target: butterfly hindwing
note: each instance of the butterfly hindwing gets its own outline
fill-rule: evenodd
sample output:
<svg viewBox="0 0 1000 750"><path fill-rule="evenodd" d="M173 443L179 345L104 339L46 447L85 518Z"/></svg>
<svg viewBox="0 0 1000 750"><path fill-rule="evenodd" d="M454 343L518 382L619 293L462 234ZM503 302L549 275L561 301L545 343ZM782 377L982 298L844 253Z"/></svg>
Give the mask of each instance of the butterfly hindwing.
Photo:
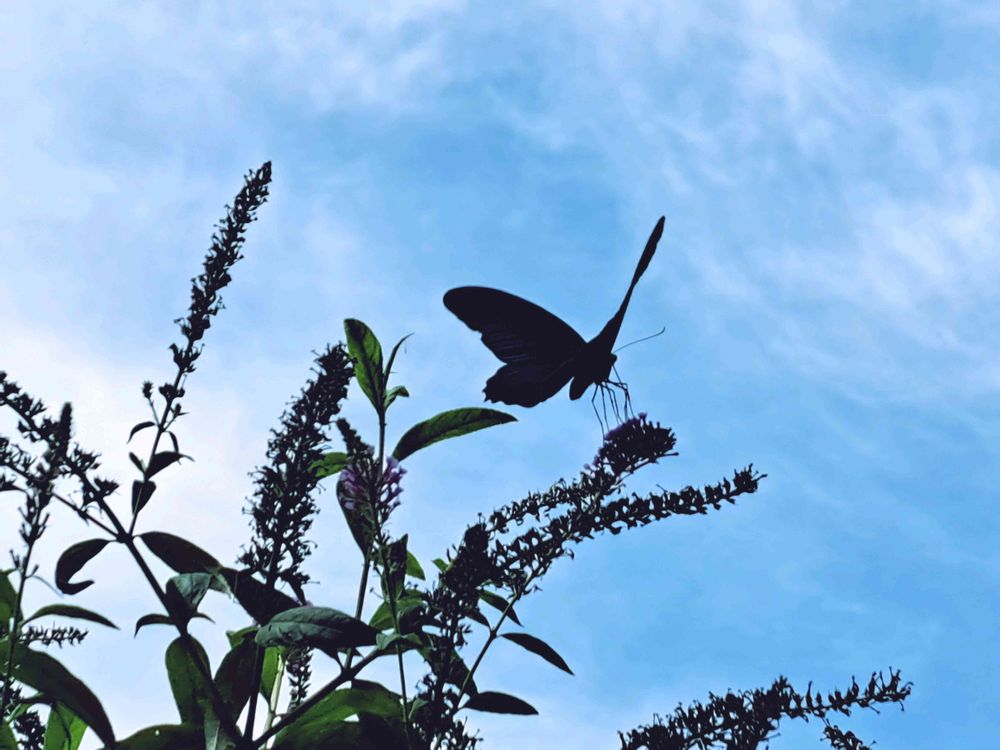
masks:
<svg viewBox="0 0 1000 750"><path fill-rule="evenodd" d="M482 341L505 365L490 378L485 389L487 399L525 406L532 406L551 397L563 387L572 375L571 362L584 346L584 340L574 329L556 316L537 305L515 295L486 287L460 287L445 293L444 305L468 326L481 334Z"/></svg>

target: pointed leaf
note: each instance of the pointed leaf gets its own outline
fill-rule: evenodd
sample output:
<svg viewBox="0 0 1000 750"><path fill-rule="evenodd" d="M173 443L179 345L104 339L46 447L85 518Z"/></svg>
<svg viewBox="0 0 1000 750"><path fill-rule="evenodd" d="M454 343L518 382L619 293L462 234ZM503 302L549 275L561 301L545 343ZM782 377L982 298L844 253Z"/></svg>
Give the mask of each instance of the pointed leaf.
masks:
<svg viewBox="0 0 1000 750"><path fill-rule="evenodd" d="M63 705L57 703L51 708L45 730L43 750L78 750L80 744L87 727L86 723ZM4 747L0 741L0 748Z"/></svg>
<svg viewBox="0 0 1000 750"><path fill-rule="evenodd" d="M337 690L324 698L302 715L300 719L277 735L273 750L306 750L310 748L322 748L326 750L354 748L368 748L372 750L388 750L397 746L394 742L377 741L374 737L366 736L368 730L359 723L344 721L354 716L381 717L387 719L394 719L401 716L402 705L400 696L378 685L367 683L370 687L363 689L354 688Z"/></svg>
<svg viewBox="0 0 1000 750"><path fill-rule="evenodd" d="M64 667L59 661L45 653L34 651L18 644L13 650L12 675L15 679L37 690L53 701L63 705L78 716L107 744L114 744L115 740L110 722L99 700L87 686ZM0 663L6 664L12 650L10 642L5 639L0 641Z"/></svg>
<svg viewBox="0 0 1000 750"><path fill-rule="evenodd" d="M184 622L188 621L197 611L198 606L210 587L215 574L209 573L186 573L177 575L168 580L165 589L166 598L169 609L177 618Z"/></svg>
<svg viewBox="0 0 1000 750"><path fill-rule="evenodd" d="M28 622L46 616L60 616L84 620L102 624L115 629L119 629L116 625L102 615L84 608L72 605L52 604L41 608L24 622Z"/></svg>
<svg viewBox="0 0 1000 750"><path fill-rule="evenodd" d="M127 442L130 442L133 437L139 432L150 427L155 426L156 423L152 421L147 421L135 425L130 432Z"/></svg>
<svg viewBox="0 0 1000 750"><path fill-rule="evenodd" d="M207 712L211 712L210 689L203 674L183 644L181 638L176 638L168 647L164 657L171 689L182 722L202 726ZM208 658L200 643L192 638L200 661L208 669Z"/></svg>
<svg viewBox="0 0 1000 750"><path fill-rule="evenodd" d="M338 474L349 462L349 458L347 454L343 452L334 451L323 454L322 458L310 465L310 469L314 472L316 477L321 479Z"/></svg>
<svg viewBox="0 0 1000 750"><path fill-rule="evenodd" d="M407 551L406 571L406 575L421 580L426 580L424 572L418 560L411 552Z"/></svg>
<svg viewBox="0 0 1000 750"><path fill-rule="evenodd" d="M480 599L501 612L506 612L508 618L518 625L522 625L513 607L508 606L509 604L507 600L501 596L488 590L482 590L479 595Z"/></svg>
<svg viewBox="0 0 1000 750"><path fill-rule="evenodd" d="M257 649L253 639L254 629L248 629L223 658L214 676L214 680L221 696L233 715L238 717L249 699L252 688L254 667Z"/></svg>
<svg viewBox="0 0 1000 750"><path fill-rule="evenodd" d="M314 647L329 651L375 644L376 630L360 620L334 609L325 607L297 607L278 614L258 630L255 639L258 645L267 646L282 645L300 647Z"/></svg>
<svg viewBox="0 0 1000 750"><path fill-rule="evenodd" d="M132 486L131 505L133 514L138 513L148 503L156 489L156 484L149 480L143 482L139 480L134 480Z"/></svg>
<svg viewBox="0 0 1000 750"><path fill-rule="evenodd" d="M404 585L407 565L407 549L408 535L404 535L384 548L385 568L382 572L383 593L388 597L391 593L392 597L398 598Z"/></svg>
<svg viewBox="0 0 1000 750"><path fill-rule="evenodd" d="M409 338L413 335L412 333L406 335L396 343L392 349L385 368L383 386L383 391L388 385L388 381L391 374L392 367L400 346ZM408 392L400 395L409 396Z"/></svg>
<svg viewBox="0 0 1000 750"><path fill-rule="evenodd" d="M64 593L72 595L78 593L93 584L93 580L72 583L69 579L102 550L111 541L106 539L90 539L73 545L64 551L57 562L55 576L56 586Z"/></svg>
<svg viewBox="0 0 1000 750"><path fill-rule="evenodd" d="M349 354L354 364L356 378L359 386L377 411L381 413L384 402L382 392L383 375L382 370L383 361L381 347L373 332L361 321L354 319L347 319L344 324Z"/></svg>
<svg viewBox="0 0 1000 750"><path fill-rule="evenodd" d="M401 437L392 454L395 458L401 461L415 452L436 442L466 434L500 424L516 421L516 417L497 410L485 408L474 407L455 409L441 413L412 427Z"/></svg>
<svg viewBox="0 0 1000 750"><path fill-rule="evenodd" d="M152 456L148 469L147 478L151 478L162 470L183 458L187 458L193 461L194 459L188 456L175 451L162 451Z"/></svg>
<svg viewBox="0 0 1000 750"><path fill-rule="evenodd" d="M153 624L172 625L172 620L166 615L158 613L152 613L140 617L136 622L134 632L134 636L137 635L138 631L145 626Z"/></svg>
<svg viewBox="0 0 1000 750"><path fill-rule="evenodd" d="M145 467L143 463L139 457L135 454L133 452L129 452L129 457L132 463L133 463L140 473L145 473Z"/></svg>
<svg viewBox="0 0 1000 750"><path fill-rule="evenodd" d="M222 565L212 556L193 543L175 535L163 532L152 531L138 535L150 551L177 573L215 572L221 569Z"/></svg>
<svg viewBox="0 0 1000 750"><path fill-rule="evenodd" d="M536 709L526 702L514 696L505 693L493 691L481 691L467 700L463 707L474 710L487 712L526 715L534 715L538 713Z"/></svg>
<svg viewBox="0 0 1000 750"><path fill-rule="evenodd" d="M410 395L405 386L396 386L388 390L385 397L385 410L399 397L409 397Z"/></svg>
<svg viewBox="0 0 1000 750"><path fill-rule="evenodd" d="M513 632L501 634L502 637L512 641L541 657L558 668L572 675L573 673L561 656L550 646L540 639L525 633Z"/></svg>

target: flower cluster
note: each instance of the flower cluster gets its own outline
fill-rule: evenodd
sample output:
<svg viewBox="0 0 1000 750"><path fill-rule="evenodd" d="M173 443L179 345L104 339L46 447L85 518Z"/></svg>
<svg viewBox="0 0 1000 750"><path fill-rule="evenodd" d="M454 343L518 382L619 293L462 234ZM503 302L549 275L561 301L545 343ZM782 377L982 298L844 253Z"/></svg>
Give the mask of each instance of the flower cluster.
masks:
<svg viewBox="0 0 1000 750"><path fill-rule="evenodd" d="M301 587L310 579L301 567L311 544L304 538L318 509L312 496L319 482L311 465L319 459L328 438L326 432L346 395L352 372L349 357L341 345L330 347L316 359L316 379L309 381L300 396L283 416L281 431L273 431L268 446L269 465L257 471L255 496L245 512L252 516L254 533L250 548L241 553L240 562L253 571L264 573L271 585L280 578L290 584L302 601L305 597Z"/></svg>
<svg viewBox="0 0 1000 750"><path fill-rule="evenodd" d="M911 693L911 683L902 683L899 671L890 669L888 681L880 673L874 673L864 690L852 677L852 686L846 692L836 691L824 696L808 687L804 695L795 691L785 677L779 677L768 690L759 689L718 696L710 693L707 705L696 701L690 708L678 707L668 720L654 715L654 723L620 735L622 750L684 750L698 748L702 750L719 747L754 750L776 730L781 717L800 718L814 716L826 721L826 715L835 711L848 716L853 708L874 708L876 704L901 703ZM864 747L853 735L827 723L827 738L841 742L840 747L856 750Z"/></svg>
<svg viewBox="0 0 1000 750"><path fill-rule="evenodd" d="M584 470L595 472L605 468L616 474L630 473L649 463L655 463L658 458L675 454L671 453L676 443L676 438L670 428L664 428L658 423L649 423L644 412L628 420L606 433L603 444L590 464Z"/></svg>

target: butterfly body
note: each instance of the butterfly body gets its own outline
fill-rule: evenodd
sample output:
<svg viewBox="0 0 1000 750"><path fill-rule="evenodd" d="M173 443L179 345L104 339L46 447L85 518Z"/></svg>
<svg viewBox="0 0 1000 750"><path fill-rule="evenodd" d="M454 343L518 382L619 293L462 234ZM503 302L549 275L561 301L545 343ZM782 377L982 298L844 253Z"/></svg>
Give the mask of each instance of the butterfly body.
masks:
<svg viewBox="0 0 1000 750"><path fill-rule="evenodd" d="M664 220L662 216L653 231L638 264L631 284L618 311L595 337L587 341L561 319L532 302L497 289L470 286L451 289L444 296L444 305L469 327L481 334L482 341L504 364L487 382L484 391L487 400L531 407L554 396L570 381L570 399L577 400L592 385L602 387L610 382L610 376L617 358L612 351L634 287L651 260L663 230Z"/></svg>

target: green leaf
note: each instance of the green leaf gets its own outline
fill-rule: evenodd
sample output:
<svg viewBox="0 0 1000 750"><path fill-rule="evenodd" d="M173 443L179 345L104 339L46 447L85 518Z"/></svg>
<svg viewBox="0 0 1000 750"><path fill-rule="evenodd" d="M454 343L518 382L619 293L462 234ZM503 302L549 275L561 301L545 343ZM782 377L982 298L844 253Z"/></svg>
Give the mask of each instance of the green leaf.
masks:
<svg viewBox="0 0 1000 750"><path fill-rule="evenodd" d="M183 458L187 458L193 461L194 459L188 456L175 451L163 451L153 455L150 461L146 479L150 478L162 470Z"/></svg>
<svg viewBox="0 0 1000 750"><path fill-rule="evenodd" d="M447 571L450 567L450 563L440 558L436 558L431 561L438 569L442 573Z"/></svg>
<svg viewBox="0 0 1000 750"><path fill-rule="evenodd" d="M203 732L200 727L188 723L178 725L158 725L145 728L123 740L117 745L118 750L202 750L204 746ZM107 747L101 750L109 750Z"/></svg>
<svg viewBox="0 0 1000 750"><path fill-rule="evenodd" d="M396 719L402 715L402 706L400 696L378 685L365 689L356 688L337 690L324 698L302 715L298 721L278 734L273 749L278 750L305 750L309 748L369 748L381 750L395 746L392 744L372 744L375 739L364 725L344 720L356 715Z"/></svg>
<svg viewBox="0 0 1000 750"><path fill-rule="evenodd" d="M78 716L107 744L114 744L115 740L110 722L99 700L87 686L70 672L57 660L47 654L31 650L19 644L13 650L12 675L15 679L37 690L52 701L63 705ZM6 664L11 652L11 644L6 638L0 641L0 663Z"/></svg>
<svg viewBox="0 0 1000 750"><path fill-rule="evenodd" d="M127 442L130 442L133 437L139 432L150 427L155 426L156 423L152 421L146 421L135 425L130 432Z"/></svg>
<svg viewBox="0 0 1000 750"><path fill-rule="evenodd" d="M360 387L378 413L382 412L384 401L383 392L382 349L373 332L361 321L354 319L347 319L344 324L349 354L355 366L355 376Z"/></svg>
<svg viewBox="0 0 1000 750"><path fill-rule="evenodd" d="M185 573L174 576L168 580L165 589L166 601L170 612L179 620L186 622L194 616L200 603L210 587L216 573Z"/></svg>
<svg viewBox="0 0 1000 750"><path fill-rule="evenodd" d="M421 580L426 580L424 572L418 560L411 552L407 551L406 570L406 575Z"/></svg>
<svg viewBox="0 0 1000 750"><path fill-rule="evenodd" d="M385 368L383 384L383 389L388 386L388 380L392 373L392 367L398 351L401 345L414 334L407 334L394 345L389 357ZM409 396L409 393L404 393L399 395ZM387 401L391 402L387 395Z"/></svg>
<svg viewBox="0 0 1000 750"><path fill-rule="evenodd" d="M338 474L349 462L349 458L347 453L334 451L323 454L322 458L314 462L310 465L310 469L314 472L317 478L321 479Z"/></svg>
<svg viewBox="0 0 1000 750"><path fill-rule="evenodd" d="M172 625L172 621L169 616L159 613L152 613L140 617L136 622L134 632L134 636L137 635L138 631L145 626L153 624Z"/></svg>
<svg viewBox="0 0 1000 750"><path fill-rule="evenodd" d="M270 699L277 673L279 654L281 647L270 647L265 649L259 690L261 695L266 699ZM235 648L241 641L249 640L252 648L257 649L254 639L258 629L255 625L235 631L226 631L231 646Z"/></svg>
<svg viewBox="0 0 1000 750"><path fill-rule="evenodd" d="M156 489L156 484L150 480L144 482L139 480L134 480L132 485L131 504L133 514L137 514L148 503Z"/></svg>
<svg viewBox="0 0 1000 750"><path fill-rule="evenodd" d="M69 579L79 571L82 567L99 553L111 541L106 539L90 539L73 545L64 551L57 562L55 576L56 586L64 593L72 595L78 593L93 584L93 580L72 583Z"/></svg>
<svg viewBox="0 0 1000 750"><path fill-rule="evenodd" d="M396 459L401 461L419 450L437 442L508 422L516 421L515 417L500 411L486 408L473 407L456 409L441 413L410 428L398 442L392 454Z"/></svg>
<svg viewBox="0 0 1000 750"><path fill-rule="evenodd" d="M528 634L516 632L501 634L501 637L505 638L521 646L527 650L541 657L558 668L572 675L573 673L561 656L550 646L542 640Z"/></svg>
<svg viewBox="0 0 1000 750"><path fill-rule="evenodd" d="M278 614L258 630L255 640L259 646L281 645L299 647L315 647L328 651L375 644L376 630L362 621L335 609L324 607L297 607Z"/></svg>
<svg viewBox="0 0 1000 750"><path fill-rule="evenodd" d="M150 551L177 573L215 572L223 567L214 557L191 542L175 535L163 532L151 531L138 535Z"/></svg>
<svg viewBox="0 0 1000 750"><path fill-rule="evenodd" d="M46 616L59 616L84 620L104 625L115 629L119 629L115 624L102 615L78 606L58 604L52 604L41 608L24 621L27 622Z"/></svg>
<svg viewBox="0 0 1000 750"><path fill-rule="evenodd" d="M78 750L80 744L87 727L86 723L63 705L57 703L50 711L45 730L43 750ZM4 747L1 742L0 747Z"/></svg>
<svg viewBox="0 0 1000 750"><path fill-rule="evenodd" d="M404 534L403 536L385 547L383 550L385 567L382 571L382 584L383 593L388 599L390 595L395 598L399 597L404 585L407 565L407 549L408 535Z"/></svg>
<svg viewBox="0 0 1000 750"><path fill-rule="evenodd" d="M254 578L249 571L227 568L222 568L221 573L231 591L245 611L259 623L266 623L278 613L298 607L298 602L291 597L278 590L269 587Z"/></svg>
<svg viewBox="0 0 1000 750"><path fill-rule="evenodd" d="M409 397L410 395L405 386L395 386L387 391L385 398L385 409L387 410L392 403L399 397Z"/></svg>
<svg viewBox="0 0 1000 750"><path fill-rule="evenodd" d="M0 720L0 750L18 750L19 745L18 744L17 739L9 725L6 721Z"/></svg>
<svg viewBox="0 0 1000 750"><path fill-rule="evenodd" d="M539 712L528 703L514 696L505 693L493 691L481 691L467 700L463 708L486 712L525 715L535 715Z"/></svg>
<svg viewBox="0 0 1000 750"><path fill-rule="evenodd" d="M210 689L202 672L192 657L184 646L181 638L177 638L168 645L165 657L165 662L171 690L182 722L193 724L200 727L204 721L206 714L211 712ZM199 642L192 638L198 657L207 670L209 663L207 655Z"/></svg>
<svg viewBox="0 0 1000 750"><path fill-rule="evenodd" d="M481 590L479 596L479 598L502 613L506 612L508 618L518 625L522 625L513 607L509 607L508 601L503 597L495 593L488 590Z"/></svg>
<svg viewBox="0 0 1000 750"><path fill-rule="evenodd" d="M249 699L253 682L253 673L257 648L253 639L254 628L244 629L242 636L238 638L223 658L214 676L214 680L221 696L234 717L238 717Z"/></svg>
<svg viewBox="0 0 1000 750"><path fill-rule="evenodd" d="M14 612L14 607L17 600L17 593L10 581L8 576L7 571L0 570L0 622L6 631L8 623ZM18 615L22 614L18 611Z"/></svg>

